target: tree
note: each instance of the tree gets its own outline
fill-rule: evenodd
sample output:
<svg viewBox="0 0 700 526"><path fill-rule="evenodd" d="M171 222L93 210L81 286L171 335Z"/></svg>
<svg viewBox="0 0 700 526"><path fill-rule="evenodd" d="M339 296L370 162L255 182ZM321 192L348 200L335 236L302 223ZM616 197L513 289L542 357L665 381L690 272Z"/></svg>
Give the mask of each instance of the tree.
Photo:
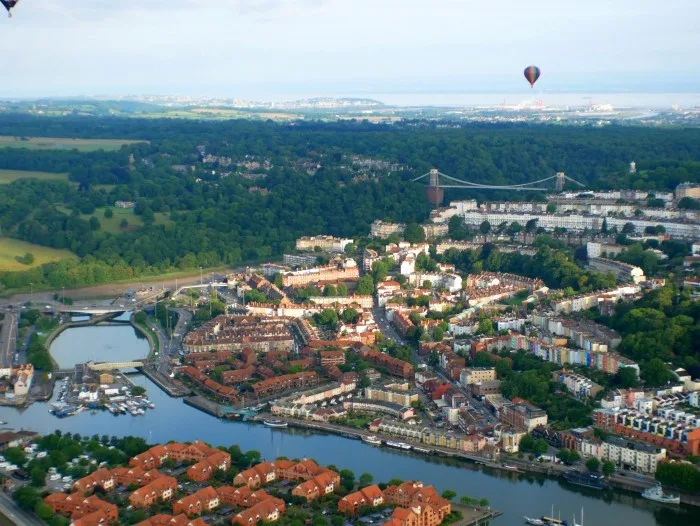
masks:
<svg viewBox="0 0 700 526"><path fill-rule="evenodd" d="M359 484L360 488L363 488L368 486L372 484L373 482L373 476L369 473L364 473L360 476L359 480Z"/></svg>
<svg viewBox="0 0 700 526"><path fill-rule="evenodd" d="M591 457L586 460L585 465L588 470L592 472L596 472L599 470L600 466L600 460L596 457Z"/></svg>
<svg viewBox="0 0 700 526"><path fill-rule="evenodd" d="M537 228L537 224L538 220L537 218L534 218L527 221L525 227L525 231L529 233L535 232Z"/></svg>
<svg viewBox="0 0 700 526"><path fill-rule="evenodd" d="M138 386L134 386L131 390L131 394L134 396L141 396L145 394L146 393L146 389L144 387L140 386L136 385Z"/></svg>
<svg viewBox="0 0 700 526"><path fill-rule="evenodd" d="M637 386L638 380L636 369L629 367L623 367L619 369L614 378L614 383L619 386L623 388L631 388Z"/></svg>
<svg viewBox="0 0 700 526"><path fill-rule="evenodd" d="M677 202L677 207L681 209L687 209L696 210L700 209L700 200L689 197L683 197Z"/></svg>
<svg viewBox="0 0 700 526"><path fill-rule="evenodd" d="M673 374L662 360L658 358L653 358L647 363L641 366L642 371L641 376L647 385L652 386L663 386L673 379Z"/></svg>
<svg viewBox="0 0 700 526"><path fill-rule="evenodd" d="M104 211L104 218L106 218L108 219L113 217L113 210L110 208L106 208Z"/></svg>
<svg viewBox="0 0 700 526"><path fill-rule="evenodd" d="M622 229L622 234L631 234L635 232L636 228L634 224L630 222L626 222Z"/></svg>
<svg viewBox="0 0 700 526"><path fill-rule="evenodd" d="M121 229L125 229L128 227L129 223L127 219L125 218L123 218L120 222L119 226L120 226Z"/></svg>
<svg viewBox="0 0 700 526"><path fill-rule="evenodd" d="M442 341L442 340L444 336L444 330L439 326L437 326L433 329L432 334L432 340L436 342Z"/></svg>
<svg viewBox="0 0 700 526"><path fill-rule="evenodd" d="M101 224L98 218L94 216L92 216L89 221L89 224L92 231L96 231L101 229Z"/></svg>
<svg viewBox="0 0 700 526"><path fill-rule="evenodd" d="M340 296L347 296L348 292L348 286L343 283L341 283L337 285L337 295Z"/></svg>
<svg viewBox="0 0 700 526"><path fill-rule="evenodd" d="M331 285L326 285L324 288L323 292L323 296L328 297L332 297L337 296L337 290L335 286Z"/></svg>
<svg viewBox="0 0 700 526"><path fill-rule="evenodd" d="M19 505L22 509L29 510L33 510L38 502L41 502L41 495L37 489L29 485L25 485L17 489L13 494L13 498Z"/></svg>
<svg viewBox="0 0 700 526"><path fill-rule="evenodd" d="M609 476L613 474L615 471L615 464L612 462L607 460L602 463L602 472L605 476Z"/></svg>
<svg viewBox="0 0 700 526"><path fill-rule="evenodd" d="M42 488L44 486L47 472L43 469L37 466L31 469L30 473L31 481L32 486L34 486L38 488Z"/></svg>
<svg viewBox="0 0 700 526"><path fill-rule="evenodd" d="M543 439L538 439L534 441L534 442L532 450L537 456L542 455L548 451L548 446L547 442Z"/></svg>
<svg viewBox="0 0 700 526"><path fill-rule="evenodd" d="M41 519L45 521L49 521L54 515L53 509L46 503L40 500L36 504L34 508L34 513Z"/></svg>
<svg viewBox="0 0 700 526"><path fill-rule="evenodd" d="M422 226L417 223L409 223L406 227L404 233L404 239L411 243L420 243L425 241L425 233Z"/></svg>
<svg viewBox="0 0 700 526"><path fill-rule="evenodd" d="M374 292L374 281L370 275L365 275L358 280L358 283L355 289L355 293L358 295L372 295Z"/></svg>
<svg viewBox="0 0 700 526"><path fill-rule="evenodd" d="M556 203L549 203L546 208L546 212L549 213L555 213L557 209L557 207Z"/></svg>
<svg viewBox="0 0 700 526"><path fill-rule="evenodd" d="M32 253L28 252L27 252L20 258L18 258L21 263L25 265L32 265L35 261L35 257Z"/></svg>
<svg viewBox="0 0 700 526"><path fill-rule="evenodd" d="M491 229L491 225L489 221L485 220L480 224L479 230L484 235L489 233Z"/></svg>
<svg viewBox="0 0 700 526"><path fill-rule="evenodd" d="M341 470L339 474L341 478L341 485L348 491L352 491L354 487L355 477L354 473L351 470L345 469Z"/></svg>
<svg viewBox="0 0 700 526"><path fill-rule="evenodd" d="M445 499L450 501L454 499L457 495L457 493L450 489L446 489L448 490L443 491L441 496Z"/></svg>

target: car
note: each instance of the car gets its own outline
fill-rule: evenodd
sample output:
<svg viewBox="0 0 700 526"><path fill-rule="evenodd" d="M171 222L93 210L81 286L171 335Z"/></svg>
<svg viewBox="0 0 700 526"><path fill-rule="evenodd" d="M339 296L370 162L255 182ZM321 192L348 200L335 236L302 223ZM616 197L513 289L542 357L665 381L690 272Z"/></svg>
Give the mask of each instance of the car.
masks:
<svg viewBox="0 0 700 526"><path fill-rule="evenodd" d="M89 308L87 307L83 307L82 311L83 310L87 310Z"/></svg>

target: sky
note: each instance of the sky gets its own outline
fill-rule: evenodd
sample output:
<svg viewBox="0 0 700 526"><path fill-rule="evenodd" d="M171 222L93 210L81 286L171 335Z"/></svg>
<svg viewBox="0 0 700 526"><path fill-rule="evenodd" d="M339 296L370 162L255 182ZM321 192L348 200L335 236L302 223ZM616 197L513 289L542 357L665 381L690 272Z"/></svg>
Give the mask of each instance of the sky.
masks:
<svg viewBox="0 0 700 526"><path fill-rule="evenodd" d="M528 87L521 73L526 65L535 64L543 71L537 88L561 92L581 90L675 92L700 91L700 0L187 0L21 0L11 19L0 16L0 36L5 52L0 54L0 97L151 94L204 95L258 99L291 96L377 93L514 92Z"/></svg>

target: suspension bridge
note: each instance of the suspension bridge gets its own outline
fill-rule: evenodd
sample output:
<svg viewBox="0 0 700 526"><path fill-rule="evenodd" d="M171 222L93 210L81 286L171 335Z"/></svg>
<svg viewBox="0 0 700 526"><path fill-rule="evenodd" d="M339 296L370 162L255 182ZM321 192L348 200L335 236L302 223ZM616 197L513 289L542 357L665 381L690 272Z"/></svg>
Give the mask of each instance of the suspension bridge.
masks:
<svg viewBox="0 0 700 526"><path fill-rule="evenodd" d="M416 182L428 178L428 183L426 189L428 200L435 205L439 205L442 201L444 196L444 188L476 189L485 190L491 189L498 190L521 191L548 191L553 189L541 186L549 181L554 181L554 189L557 191L562 191L567 180L583 188L584 185L568 176L563 172L559 172L552 176L527 183L511 185L499 185L475 183L470 181L461 180L443 173L436 169L431 169L430 171L412 180L412 182Z"/></svg>

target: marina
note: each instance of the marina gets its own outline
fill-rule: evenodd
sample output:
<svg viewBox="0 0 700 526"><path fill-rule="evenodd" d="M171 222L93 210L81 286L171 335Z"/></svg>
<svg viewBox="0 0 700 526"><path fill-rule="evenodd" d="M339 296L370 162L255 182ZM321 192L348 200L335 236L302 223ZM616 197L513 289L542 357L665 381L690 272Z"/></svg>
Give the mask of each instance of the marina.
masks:
<svg viewBox="0 0 700 526"><path fill-rule="evenodd" d="M185 403L182 398L172 398L142 374L128 375L129 381L148 390L148 400L156 406L143 416L123 412L118 419L108 410L84 410L66 418L55 418L47 413L54 403L59 402L60 383L49 402L39 402L20 410L9 407L0 407L0 419L11 422L17 428L31 429L45 434L58 430L91 436L96 433L119 436L131 435L143 437L150 442L189 441L200 439L216 445L238 444L243 450L258 450L266 460L282 455L292 458L314 457L322 464L334 464L358 473L371 473L377 481L387 481L394 477L430 481L441 491L452 489L459 495L486 497L493 508L503 510L503 516L493 524L522 524L522 516L541 517L542 496L546 494L561 511L562 516L570 517L584 506L589 524L634 524L638 526L669 526L700 521L700 510L684 505L669 506L646 499L637 491L599 491L539 475L494 468L437 455L428 455L417 446L399 447L381 447L363 440L351 440L338 434L330 434L320 429L276 428L245 421L214 418L198 405ZM111 344L113 348L106 354L91 356L96 361L113 360L120 357L121 348L127 349L138 340L132 328L130 334ZM63 332L71 336L73 345L85 355L92 342L80 336L83 328Z"/></svg>

